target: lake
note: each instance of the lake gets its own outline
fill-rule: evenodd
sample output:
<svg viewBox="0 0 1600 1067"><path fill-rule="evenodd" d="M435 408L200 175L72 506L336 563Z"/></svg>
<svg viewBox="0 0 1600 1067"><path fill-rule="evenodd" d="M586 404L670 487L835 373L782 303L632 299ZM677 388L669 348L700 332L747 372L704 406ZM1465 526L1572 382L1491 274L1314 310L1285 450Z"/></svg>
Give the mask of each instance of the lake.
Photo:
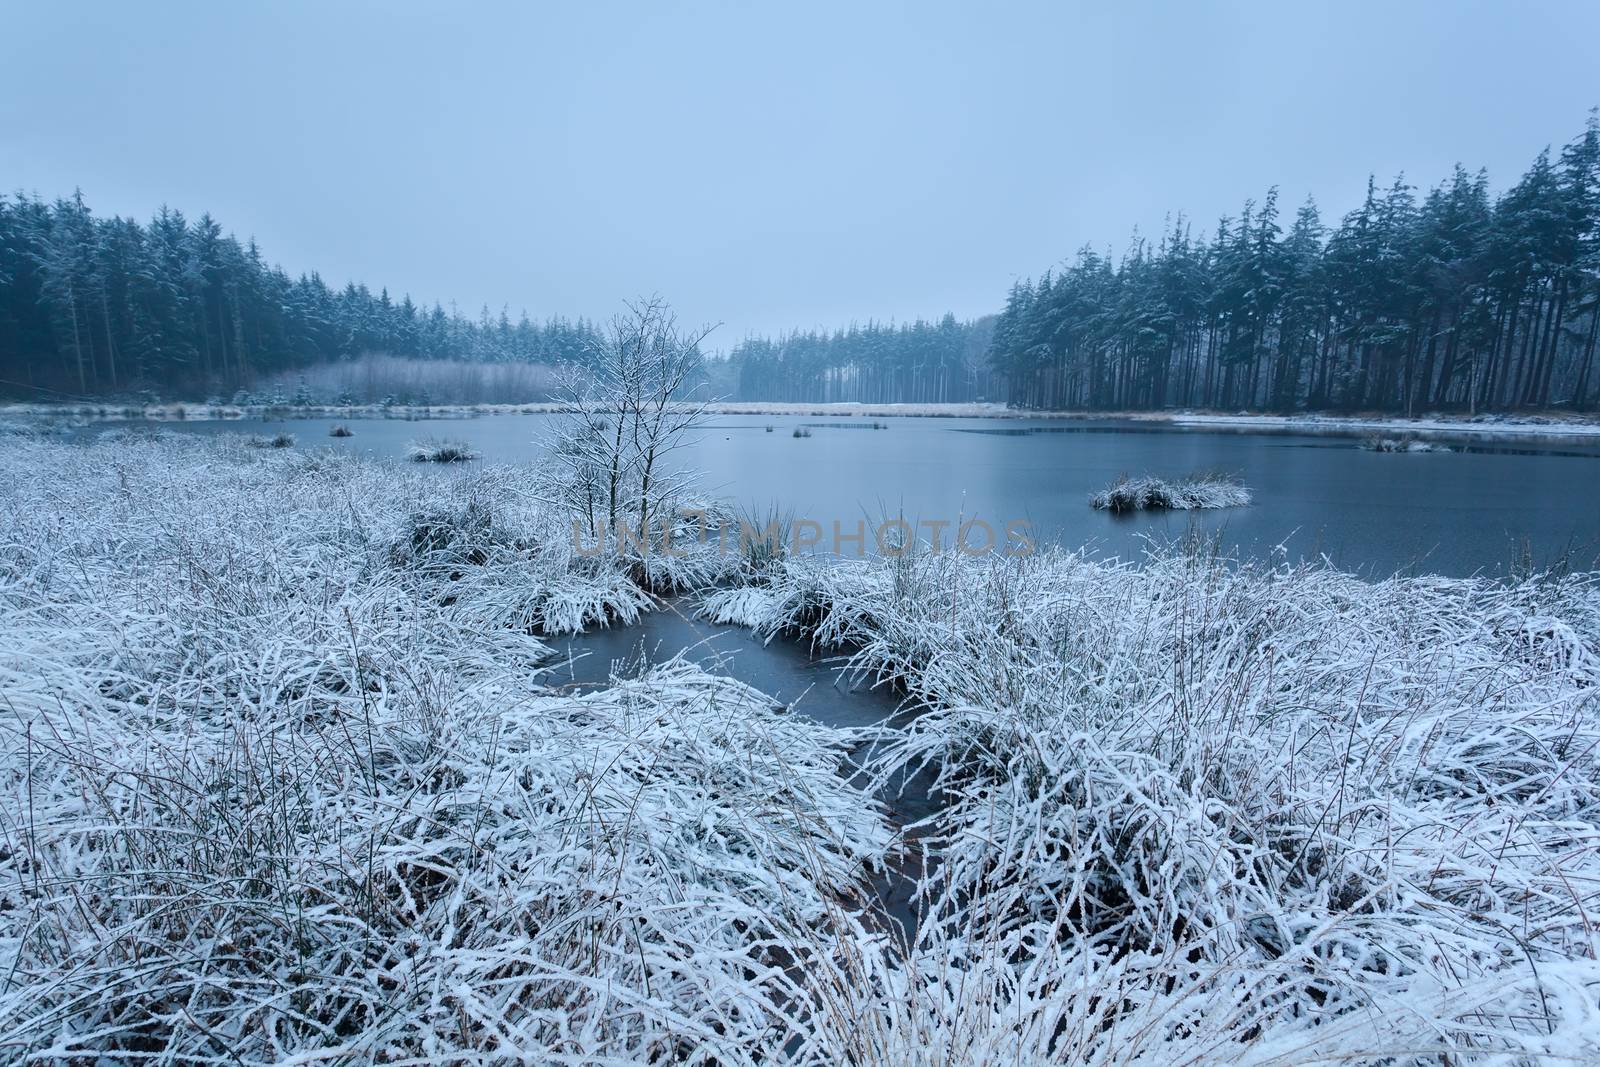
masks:
<svg viewBox="0 0 1600 1067"><path fill-rule="evenodd" d="M1324 556L1339 567L1370 575L1415 571L1456 576L1502 572L1524 560L1546 566L1566 556L1578 568L1600 563L1600 440L1443 438L1451 453L1379 453L1362 450L1357 437L1275 431L1183 428L1159 423L1101 420L725 415L712 418L678 458L701 473L700 489L764 514L771 507L818 523L828 541L835 521L847 535L898 513L918 523L981 518L998 529L1014 519L1028 522L1036 538L1109 556L1135 557L1149 544L1197 532L1217 536L1231 550L1252 558ZM292 432L305 447L330 447L383 456L400 456L409 441L426 435L465 439L492 462L531 461L543 453L560 417L538 414L428 419L199 420L161 424L182 432ZM1255 492L1253 506L1215 511L1114 515L1090 509L1087 497L1123 473L1179 477L1206 470L1234 475ZM329 439L328 428L341 420L354 430L353 438Z"/></svg>

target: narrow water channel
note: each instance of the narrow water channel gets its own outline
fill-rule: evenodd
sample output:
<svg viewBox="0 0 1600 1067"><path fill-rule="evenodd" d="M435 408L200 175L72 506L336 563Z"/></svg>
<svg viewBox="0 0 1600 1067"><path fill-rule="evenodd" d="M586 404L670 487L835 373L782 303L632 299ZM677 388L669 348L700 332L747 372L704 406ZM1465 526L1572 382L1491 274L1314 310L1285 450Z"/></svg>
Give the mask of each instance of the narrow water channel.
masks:
<svg viewBox="0 0 1600 1067"><path fill-rule="evenodd" d="M546 684L582 692L604 687L614 678L634 677L647 668L681 656L711 673L734 678L771 697L792 713L831 727L860 728L904 720L915 712L903 705L902 696L886 686L875 686L847 670L844 657L815 655L805 640L779 636L765 643L745 627L716 625L694 616L697 604L690 598L672 599L633 626L592 629L570 637L546 639L556 654L547 666ZM914 935L919 921L913 898L918 870L903 867L873 878L879 905L908 938ZM892 783L878 794L898 828L909 826L932 814L938 804L931 790L930 772L907 781ZM870 756L870 745L865 743L851 754L858 766Z"/></svg>

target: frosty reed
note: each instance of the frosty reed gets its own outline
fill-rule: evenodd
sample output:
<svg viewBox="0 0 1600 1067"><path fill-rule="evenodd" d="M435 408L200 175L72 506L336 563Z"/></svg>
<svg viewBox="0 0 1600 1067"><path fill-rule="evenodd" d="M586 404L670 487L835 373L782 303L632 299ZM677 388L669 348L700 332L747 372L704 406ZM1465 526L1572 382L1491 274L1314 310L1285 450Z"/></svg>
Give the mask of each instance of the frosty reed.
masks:
<svg viewBox="0 0 1600 1067"><path fill-rule="evenodd" d="M866 519L821 521L809 518L785 520L773 518L761 523L716 514L704 508L685 508L669 511L664 518L636 524L622 518L610 527L603 519L592 524L579 517L571 522L572 550L577 556L594 557L610 551L620 556L647 556L656 554L680 558L690 555L690 544L702 549L713 547L722 555L777 557L819 552L841 557L867 558L869 553L893 559L919 548L937 555L948 550L968 556L1030 557L1037 547L1029 520L1013 519L996 526L980 518L906 520L900 516L869 524Z"/></svg>
<svg viewBox="0 0 1600 1067"><path fill-rule="evenodd" d="M930 551L932 526L883 532L919 542L899 559L721 555L713 531L739 532L739 513L680 493L648 518L703 505L706 545L684 526L671 540L690 557L579 558L570 548L571 499L523 465L465 465L443 479L432 465L191 435L122 434L89 440L12 434L0 454L0 1062L688 1063L742 1065L1089 1063L1102 1067L1224 1067L1296 1063L1595 1062L1600 971L1593 919L1600 876L1600 573L1363 580L1319 563L1251 564L1173 545L1121 563L1045 544L1026 558ZM851 730L676 655L578 692L554 636L638 621L669 593L693 593L698 618L835 657L849 680L893 686L907 714ZM899 936L879 887L887 871L913 878L916 925ZM832 525L745 514L746 526L831 545ZM903 789L910 804L930 803L911 827L888 805ZM638 524L639 479L616 509Z"/></svg>

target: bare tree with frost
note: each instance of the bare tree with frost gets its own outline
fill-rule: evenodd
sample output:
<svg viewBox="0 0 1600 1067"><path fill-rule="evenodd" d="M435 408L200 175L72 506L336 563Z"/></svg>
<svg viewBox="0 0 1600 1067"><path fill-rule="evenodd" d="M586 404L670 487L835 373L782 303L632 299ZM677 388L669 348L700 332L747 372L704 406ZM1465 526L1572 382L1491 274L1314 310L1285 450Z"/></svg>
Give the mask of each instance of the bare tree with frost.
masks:
<svg viewBox="0 0 1600 1067"><path fill-rule="evenodd" d="M664 300L653 296L628 303L591 345L591 368L571 373L565 385L568 421L553 455L563 469L567 503L582 515L592 533L618 528L636 514L641 537L645 536L660 503L684 488L684 479L671 469L669 456L687 443L689 433L705 421L708 402L685 397L703 364L700 346L713 327L684 330Z"/></svg>

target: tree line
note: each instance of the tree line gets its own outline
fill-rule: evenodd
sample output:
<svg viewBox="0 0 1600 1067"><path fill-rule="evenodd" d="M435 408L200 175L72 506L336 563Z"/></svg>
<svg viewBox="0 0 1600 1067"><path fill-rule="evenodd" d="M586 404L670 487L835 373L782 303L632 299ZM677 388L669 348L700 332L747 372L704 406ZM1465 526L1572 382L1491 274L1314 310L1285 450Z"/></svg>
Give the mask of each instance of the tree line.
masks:
<svg viewBox="0 0 1600 1067"><path fill-rule="evenodd" d="M1492 197L1486 173L1461 169L1421 195L1401 178L1383 189L1370 180L1363 203L1329 231L1309 200L1283 230L1276 188L1217 225L1209 239L1196 239L1181 218L1154 244L1138 239L1118 263L1086 247L1068 267L1014 285L995 327L990 356L1013 404L1024 407L1125 409L1185 406L1259 410L1354 409L1412 412L1439 408L1475 412L1563 406L1587 410L1596 405L1595 359L1600 313L1600 127L1593 113L1582 135L1554 156L1546 149L1513 187Z"/></svg>
<svg viewBox="0 0 1600 1067"><path fill-rule="evenodd" d="M1263 410L1501 411L1522 408L1592 409L1600 398L1594 367L1600 320L1600 121L1592 114L1582 134L1556 154L1545 150L1513 187L1492 196L1487 174L1461 168L1423 194L1400 178L1383 188L1370 179L1362 204L1329 229L1311 200L1285 221L1276 187L1201 237L1181 216L1155 242L1136 238L1120 260L1086 247L1066 267L1014 284L998 316L862 326L746 339L704 369L701 389L752 401L932 403L1003 399L1018 407L1109 409L1187 407ZM475 319L356 283L330 288L316 272L295 277L266 263L254 241L240 243L207 214L194 221L165 207L148 222L92 215L81 194L51 202L22 194L0 198L0 394L44 399L139 392L222 396L308 368L341 364L374 354L418 361L591 366L605 346L599 329L582 319L533 321L482 311ZM429 380L454 380L436 367Z"/></svg>
<svg viewBox="0 0 1600 1067"><path fill-rule="evenodd" d="M131 218L94 216L80 194L50 202L29 195L0 196L0 394L39 399L150 392L171 396L227 396L273 374L380 353L418 359L485 362L582 363L593 349L597 334L591 323L554 318L539 323L483 310L475 320L434 304L430 309L356 283L334 289L315 273L294 276L266 263L256 243L227 235L209 214L194 220L165 207L145 225Z"/></svg>
<svg viewBox="0 0 1600 1067"><path fill-rule="evenodd" d="M853 401L873 403L944 403L1002 398L1007 381L990 365L989 352L994 316L961 323L948 313L936 323L920 320L900 326L870 323L832 332L795 332L776 338L749 338L734 347L729 356L739 399L810 403Z"/></svg>

